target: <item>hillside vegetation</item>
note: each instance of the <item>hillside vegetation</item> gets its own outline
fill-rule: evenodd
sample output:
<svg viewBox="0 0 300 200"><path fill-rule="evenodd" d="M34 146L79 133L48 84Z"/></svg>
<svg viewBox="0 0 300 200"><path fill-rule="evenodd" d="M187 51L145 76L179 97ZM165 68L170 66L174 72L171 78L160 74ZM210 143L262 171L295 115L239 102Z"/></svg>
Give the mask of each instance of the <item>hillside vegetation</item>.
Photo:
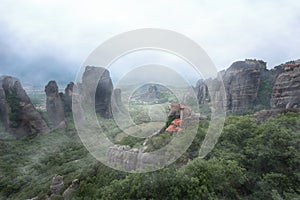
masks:
<svg viewBox="0 0 300 200"><path fill-rule="evenodd" d="M198 133L194 141L185 154L172 165L164 169L155 172L142 174L133 174L117 171L109 168L96 161L88 152L81 143L77 135L72 122L69 117L67 131L55 131L50 134L16 140L8 134L2 132L0 136L0 199L24 199L36 197L43 199L50 194L50 186L52 177L56 174L63 175L66 189L76 177L81 181L75 199L300 199L300 157L299 153L300 141L300 114L294 113L288 113L259 124L249 116L228 116L222 134L214 150L204 159L198 158L198 152L210 121L202 121L199 125ZM152 149L160 148L168 142L169 136L163 133L154 138Z"/></svg>

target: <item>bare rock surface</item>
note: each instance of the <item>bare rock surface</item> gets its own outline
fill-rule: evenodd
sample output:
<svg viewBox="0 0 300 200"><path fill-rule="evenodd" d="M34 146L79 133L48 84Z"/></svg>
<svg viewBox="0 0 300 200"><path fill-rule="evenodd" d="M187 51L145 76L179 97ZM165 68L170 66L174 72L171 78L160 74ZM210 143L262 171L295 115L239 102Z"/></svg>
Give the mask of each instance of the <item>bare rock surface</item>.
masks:
<svg viewBox="0 0 300 200"><path fill-rule="evenodd" d="M58 128L62 129L66 128L65 115L64 109L64 105L62 99L62 94L59 93L59 90L56 82L55 81L51 81L45 86L46 98L47 96L46 107L48 116L50 121L51 121L54 128Z"/></svg>
<svg viewBox="0 0 300 200"><path fill-rule="evenodd" d="M271 99L271 107L276 108L288 108L286 109L295 108L299 108L300 106L300 64L298 65L293 65L285 64L284 66L283 64L284 71L277 76L274 84Z"/></svg>
<svg viewBox="0 0 300 200"><path fill-rule="evenodd" d="M73 91L74 83L72 82L70 82L65 89L64 97L64 101L65 111L67 112L71 112L72 110L72 101Z"/></svg>
<svg viewBox="0 0 300 200"><path fill-rule="evenodd" d="M111 99L112 98L113 86L111 78L108 70L104 68L101 67L87 66L83 75L82 80L82 86L81 88L87 97L94 98L94 100L96 113L100 114L101 117L106 118L111 118L112 116Z"/></svg>
<svg viewBox="0 0 300 200"><path fill-rule="evenodd" d="M40 134L48 133L49 129L46 123L43 119L40 113L35 109L28 96L18 79L13 77L7 76L2 76L0 79L0 118L1 122L6 130L14 135L17 139L21 138L25 136L30 136Z"/></svg>
<svg viewBox="0 0 300 200"><path fill-rule="evenodd" d="M76 192L79 187L80 181L78 179L74 179L76 180L73 180L71 185L64 191L62 196L64 200L72 200L74 197Z"/></svg>
<svg viewBox="0 0 300 200"><path fill-rule="evenodd" d="M63 176L57 175L55 175L52 180L52 182L50 186L51 195L60 195L64 186Z"/></svg>

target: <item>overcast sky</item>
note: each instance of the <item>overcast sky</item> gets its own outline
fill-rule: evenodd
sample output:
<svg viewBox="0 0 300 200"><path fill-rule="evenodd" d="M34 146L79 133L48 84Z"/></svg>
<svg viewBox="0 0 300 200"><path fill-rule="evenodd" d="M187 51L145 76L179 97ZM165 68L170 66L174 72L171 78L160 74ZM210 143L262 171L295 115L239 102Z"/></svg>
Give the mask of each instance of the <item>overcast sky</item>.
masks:
<svg viewBox="0 0 300 200"><path fill-rule="evenodd" d="M195 41L207 52L219 70L229 67L232 62L249 58L263 59L267 62L269 68L284 62L300 58L300 1L296 0L227 0L223 1L201 0L189 1L161 0L144 1L140 0L130 1L132 0L79 1L69 0L65 1L53 0L2 0L0 4L0 74L11 74L19 77L24 81L31 82L46 82L51 79L55 79L62 83L74 80L76 72L91 52L104 41L117 34L139 28L158 28L169 29L183 34Z"/></svg>

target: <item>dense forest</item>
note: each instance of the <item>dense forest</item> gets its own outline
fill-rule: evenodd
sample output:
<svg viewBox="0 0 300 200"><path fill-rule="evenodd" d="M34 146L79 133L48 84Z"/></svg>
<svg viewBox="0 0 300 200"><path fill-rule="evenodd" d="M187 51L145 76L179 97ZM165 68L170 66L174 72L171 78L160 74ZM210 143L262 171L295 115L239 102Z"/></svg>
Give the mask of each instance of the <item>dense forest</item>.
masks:
<svg viewBox="0 0 300 200"><path fill-rule="evenodd" d="M79 139L70 116L68 118L68 126L66 130L58 130L46 135L39 135L33 138L27 137L16 141L10 134L2 133L0 140L0 199L26 199L30 198L45 199L46 194L50 195L49 189L52 177L57 173L64 177L65 189L69 186L74 179L79 179L80 183L73 199L300 199L300 157L299 153L300 143L300 113L287 113L260 123L250 115L242 116L231 115L226 118L225 125L221 136L214 150L203 159L198 157L199 148L208 128L209 122L205 120L192 126L199 126L197 136L185 154L173 164L166 168L150 173L133 174L117 171L105 166L92 157L84 147ZM168 142L167 133L162 133L155 138L155 144L152 148L158 148Z"/></svg>

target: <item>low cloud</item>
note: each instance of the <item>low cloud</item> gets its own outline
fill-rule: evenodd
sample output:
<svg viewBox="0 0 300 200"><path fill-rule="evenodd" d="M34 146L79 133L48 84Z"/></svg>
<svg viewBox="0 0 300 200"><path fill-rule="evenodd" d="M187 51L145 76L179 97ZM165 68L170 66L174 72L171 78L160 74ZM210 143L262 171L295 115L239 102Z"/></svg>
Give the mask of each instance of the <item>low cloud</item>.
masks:
<svg viewBox="0 0 300 200"><path fill-rule="evenodd" d="M300 58L300 28L299 24L300 12L300 2L291 0L265 1L230 0L217 2L205 0L201 1L147 1L121 1L117 0L109 1L65 1L47 0L43 1L33 0L23 1L3 0L0 7L1 18L0 23L0 74L9 74L17 76L26 81L32 81L43 84L50 79L55 79L62 83L74 80L77 71L92 50L107 39L122 32L134 29L152 27L169 29L184 34L198 43L204 48L220 70L228 67L233 61L248 58L255 58L262 59L268 62L268 66L271 67L287 61Z"/></svg>

